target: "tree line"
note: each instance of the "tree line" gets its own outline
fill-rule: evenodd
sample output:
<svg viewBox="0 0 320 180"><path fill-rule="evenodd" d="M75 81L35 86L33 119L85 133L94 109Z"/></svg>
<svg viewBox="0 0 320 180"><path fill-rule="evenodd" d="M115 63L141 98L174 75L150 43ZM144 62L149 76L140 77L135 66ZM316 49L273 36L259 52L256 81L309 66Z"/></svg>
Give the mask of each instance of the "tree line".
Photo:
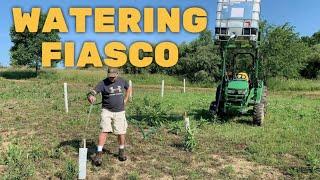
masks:
<svg viewBox="0 0 320 180"><path fill-rule="evenodd" d="M289 79L296 78L304 78L313 79L320 78L320 31L315 33L311 36L306 36L300 37L299 33L296 32L294 26L287 23L280 26L271 25L266 22L261 22L260 26L262 39L260 45L260 55L262 59L262 65L261 70L264 76L268 78L273 77L281 77ZM188 43L185 42L179 45L180 58L177 65L169 69L162 68L154 65L144 69L137 69L129 65L125 66L124 69L126 73L163 73L171 75L176 75L185 77L194 82L204 82L202 81L216 82L221 79L221 75L220 71L222 62L218 46L215 45L212 31L202 31L198 38Z"/></svg>
<svg viewBox="0 0 320 180"><path fill-rule="evenodd" d="M289 79L294 78L304 78L313 79L320 78L320 30L311 36L305 36L301 37L295 30L294 26L287 23L280 26L271 25L266 22L261 22L260 26L263 39L260 44L260 52L262 59L262 71L264 76L269 77L281 77ZM180 76L188 79L193 82L218 82L221 78L221 66L222 62L218 46L215 45L213 34L210 30L202 31L196 39L190 42L184 42L179 45L179 61L173 68L163 68L155 64L153 64L146 68L138 68L134 67L128 63L122 68L125 73L131 73L135 74L142 73L148 73L152 74L157 73ZM43 41L52 42L61 40L57 32L43 33L40 30L36 33L27 32L21 33L15 33L13 25L10 32L11 41L14 43L10 51L11 58L10 61L10 66L26 66L36 68L37 71L41 64L41 45ZM43 14L40 19L39 29L41 29L44 23L45 17ZM145 55L141 51L141 56Z"/></svg>

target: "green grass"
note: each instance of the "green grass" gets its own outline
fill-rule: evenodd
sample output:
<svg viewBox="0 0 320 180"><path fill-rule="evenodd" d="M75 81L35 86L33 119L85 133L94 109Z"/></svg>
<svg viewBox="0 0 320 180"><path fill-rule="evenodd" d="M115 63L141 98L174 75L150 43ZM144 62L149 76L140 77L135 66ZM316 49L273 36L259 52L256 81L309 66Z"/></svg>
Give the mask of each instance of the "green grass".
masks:
<svg viewBox="0 0 320 180"><path fill-rule="evenodd" d="M320 91L316 89L309 89L318 81L306 81L307 90L287 89L281 84L283 91L270 91L268 111L265 127L257 127L251 126L251 116L234 117L225 122L210 118L207 112L210 102L214 99L215 89L188 89L186 94L181 93L181 87L166 88L164 99L160 99L160 89L158 81L163 78L159 75L148 77L144 75L127 76L139 85L135 87L133 102L127 108L129 124L129 129L127 138L129 161L121 163L111 154L105 155L104 166L97 168L88 163L88 175L91 179L95 179L108 177L129 179L174 178L209 179L213 177L220 179L232 179L241 177L259 179L266 177L293 178L320 179L320 146L319 142L320 132ZM103 71L74 71L42 72L39 78L13 80L5 78L0 78L0 117L1 146L8 146L12 149L0 148L0 152L6 168L13 171L4 171L4 177L15 177L19 175L23 178L36 176L41 179L46 179L50 177L63 178L76 178L77 155L81 140L84 134L88 141L89 155L93 154L99 129L99 116L100 108L95 105L87 132L83 131L89 107L85 97L87 90L104 77ZM140 123L146 132L149 128L146 124L133 120L135 106L142 106L146 96L153 102L160 102L161 108L171 107L167 113L166 122L146 139L141 132L136 123ZM191 122L191 127L198 129L194 135L197 145L192 153L184 150L184 137L186 135L182 114L188 112ZM64 113L63 90L63 82L69 82L69 92L70 110L69 114ZM113 153L117 152L117 137L110 135L106 148ZM252 163L243 168L250 169L250 173L240 170L234 162L239 160ZM164 77L173 84L180 82L178 78L170 77ZM213 157L219 157L219 162ZM298 87L298 83L291 86ZM27 168L16 169L22 166ZM263 176L264 172L269 175Z"/></svg>
<svg viewBox="0 0 320 180"><path fill-rule="evenodd" d="M302 79L304 80L298 79L288 79L276 78L272 78L268 80L268 88L272 89L270 90L280 91L278 90L285 91L320 91L320 80L310 80Z"/></svg>

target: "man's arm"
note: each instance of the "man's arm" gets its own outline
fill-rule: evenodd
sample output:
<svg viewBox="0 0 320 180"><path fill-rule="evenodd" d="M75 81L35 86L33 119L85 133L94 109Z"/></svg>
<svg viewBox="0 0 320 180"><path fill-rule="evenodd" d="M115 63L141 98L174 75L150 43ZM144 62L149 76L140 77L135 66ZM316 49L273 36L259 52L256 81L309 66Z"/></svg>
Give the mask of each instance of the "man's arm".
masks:
<svg viewBox="0 0 320 180"><path fill-rule="evenodd" d="M132 92L132 87L128 87L128 89L126 89L126 92L124 101L125 105L126 105L129 99L130 95Z"/></svg>
<svg viewBox="0 0 320 180"><path fill-rule="evenodd" d="M89 103L93 104L96 100L96 97L95 96L101 92L103 88L103 81L99 83L94 89L90 90L91 91L87 94L87 98L89 102Z"/></svg>
<svg viewBox="0 0 320 180"><path fill-rule="evenodd" d="M126 105L132 92L132 88L127 81L124 80L123 83L124 81L124 88L126 91L124 100L124 104Z"/></svg>

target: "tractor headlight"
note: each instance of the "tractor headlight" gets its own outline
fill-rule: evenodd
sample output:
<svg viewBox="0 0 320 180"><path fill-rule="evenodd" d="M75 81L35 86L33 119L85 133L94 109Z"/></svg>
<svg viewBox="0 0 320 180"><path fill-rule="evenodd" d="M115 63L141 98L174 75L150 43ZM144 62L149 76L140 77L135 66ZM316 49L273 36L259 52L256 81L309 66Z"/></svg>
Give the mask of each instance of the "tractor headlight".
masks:
<svg viewBox="0 0 320 180"><path fill-rule="evenodd" d="M238 94L245 95L247 92L247 90L238 90Z"/></svg>
<svg viewBox="0 0 320 180"><path fill-rule="evenodd" d="M228 90L227 93L230 94L235 94L236 92L236 90Z"/></svg>

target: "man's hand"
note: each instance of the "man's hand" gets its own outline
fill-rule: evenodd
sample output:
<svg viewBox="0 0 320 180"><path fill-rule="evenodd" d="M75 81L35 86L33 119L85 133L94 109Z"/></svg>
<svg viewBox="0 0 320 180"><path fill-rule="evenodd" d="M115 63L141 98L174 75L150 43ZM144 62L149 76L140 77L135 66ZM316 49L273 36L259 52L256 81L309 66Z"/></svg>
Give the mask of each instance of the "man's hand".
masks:
<svg viewBox="0 0 320 180"><path fill-rule="evenodd" d="M96 100L95 96L91 95L89 95L88 98L89 103L92 104L96 101Z"/></svg>

